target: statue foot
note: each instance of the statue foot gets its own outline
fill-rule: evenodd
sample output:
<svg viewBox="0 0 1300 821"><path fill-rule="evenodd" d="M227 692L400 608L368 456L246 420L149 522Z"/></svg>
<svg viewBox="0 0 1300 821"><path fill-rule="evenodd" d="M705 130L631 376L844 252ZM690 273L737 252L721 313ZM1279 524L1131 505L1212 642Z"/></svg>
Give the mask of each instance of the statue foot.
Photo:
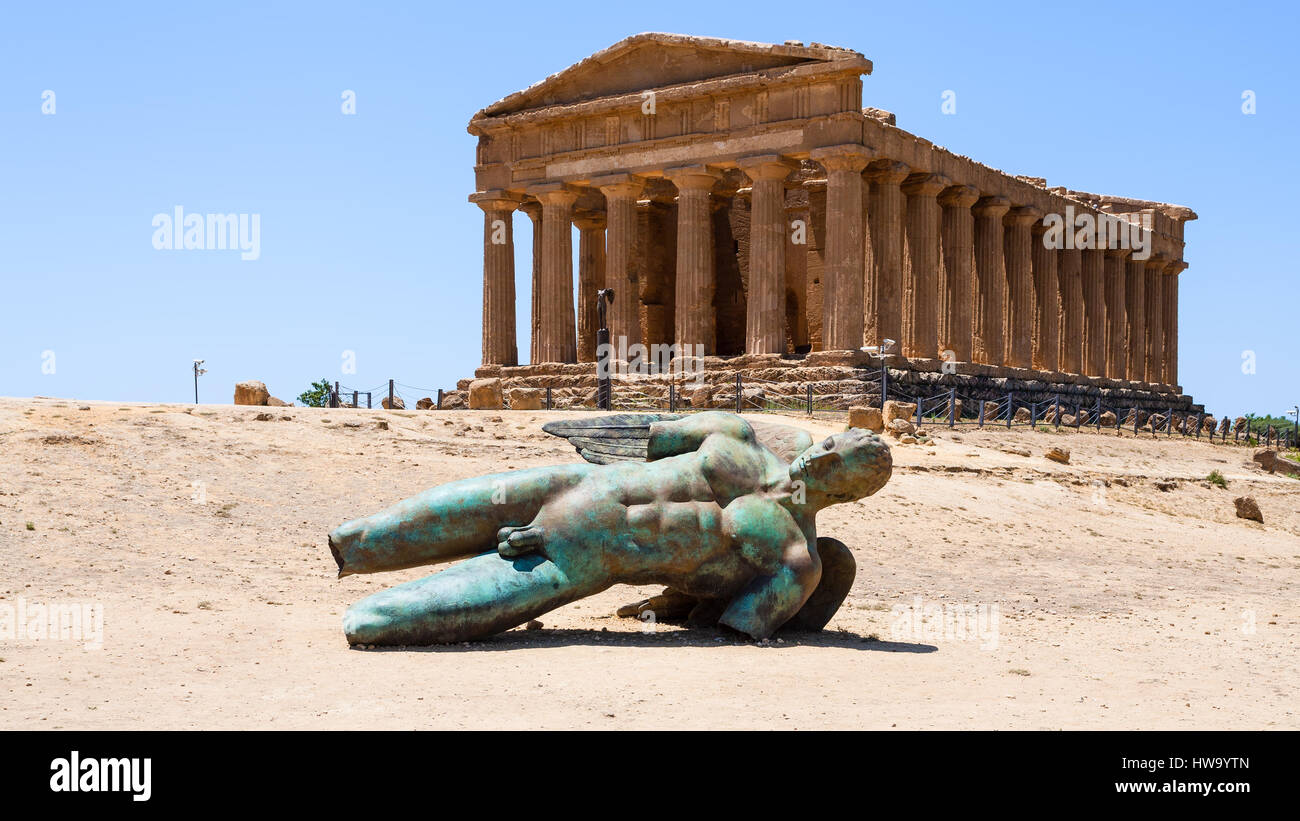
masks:
<svg viewBox="0 0 1300 821"><path fill-rule="evenodd" d="M520 527L504 527L499 530L497 536L497 550L500 555L507 558L513 558L539 551L544 542L544 530L538 526L529 525Z"/></svg>

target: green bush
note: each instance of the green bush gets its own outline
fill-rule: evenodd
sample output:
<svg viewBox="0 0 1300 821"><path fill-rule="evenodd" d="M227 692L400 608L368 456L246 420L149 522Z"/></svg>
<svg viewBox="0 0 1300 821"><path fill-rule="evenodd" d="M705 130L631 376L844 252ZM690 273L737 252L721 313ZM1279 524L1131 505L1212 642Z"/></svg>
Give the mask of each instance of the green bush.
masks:
<svg viewBox="0 0 1300 821"><path fill-rule="evenodd" d="M302 405L310 407L326 407L332 387L328 378L324 378L312 384L310 389L298 396L298 400Z"/></svg>

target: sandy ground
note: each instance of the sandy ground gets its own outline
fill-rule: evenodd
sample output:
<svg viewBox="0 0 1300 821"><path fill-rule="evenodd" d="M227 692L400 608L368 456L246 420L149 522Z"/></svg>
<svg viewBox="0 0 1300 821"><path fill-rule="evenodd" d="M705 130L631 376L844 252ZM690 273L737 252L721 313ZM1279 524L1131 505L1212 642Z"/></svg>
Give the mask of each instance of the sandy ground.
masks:
<svg viewBox="0 0 1300 821"><path fill-rule="evenodd" d="M76 602L103 605L103 649L16 633L0 640L0 728L1286 728L1295 729L1300 562L1300 481L1252 470L1247 448L1106 434L939 430L935 446L895 445L895 476L878 496L821 513L820 531L849 543L860 566L852 595L824 633L756 644L726 632L645 625L612 615L617 606L659 591L622 586L544 616L542 630L517 629L481 643L415 650L349 649L339 625L345 607L368 593L428 572L418 570L338 580L324 537L333 526L445 481L493 471L578 460L568 444L539 431L557 412L403 412L135 404L42 399L0 399L0 623L23 607ZM1266 518L1263 525L1236 518L1232 498L1253 494ZM844 423L791 418L818 435L841 429ZM1042 458L1052 442L1073 450L1069 466ZM936 608L961 604L964 618L942 625ZM1203 481L1212 469L1228 478L1227 491Z"/></svg>

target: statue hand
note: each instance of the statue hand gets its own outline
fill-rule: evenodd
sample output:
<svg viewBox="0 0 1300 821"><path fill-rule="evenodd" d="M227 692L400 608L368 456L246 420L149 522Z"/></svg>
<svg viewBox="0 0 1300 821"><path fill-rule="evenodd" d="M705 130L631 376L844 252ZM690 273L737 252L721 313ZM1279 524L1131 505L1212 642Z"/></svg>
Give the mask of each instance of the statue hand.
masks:
<svg viewBox="0 0 1300 821"><path fill-rule="evenodd" d="M544 542L544 533L543 528L531 525L523 527L506 527L501 529L497 535L498 540L497 549L501 557L512 558L539 551Z"/></svg>

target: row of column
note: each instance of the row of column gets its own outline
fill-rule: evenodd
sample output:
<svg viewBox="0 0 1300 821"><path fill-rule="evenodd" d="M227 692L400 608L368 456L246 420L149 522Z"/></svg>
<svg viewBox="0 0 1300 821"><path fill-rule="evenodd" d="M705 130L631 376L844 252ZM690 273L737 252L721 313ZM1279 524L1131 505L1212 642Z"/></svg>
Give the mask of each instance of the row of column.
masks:
<svg viewBox="0 0 1300 821"><path fill-rule="evenodd" d="M822 288L822 349L851 350L897 339L903 355L1177 385L1177 275L1187 264L1158 257L1133 261L1128 250L1045 248L1043 213L931 173L915 172L902 162L878 159L863 145L818 149L810 155L826 169L824 270ZM528 190L536 202L474 194L485 215L483 363L516 365L512 211L521 207L534 221L532 363L594 360L595 303L582 305L574 325L571 224L580 229L580 293L593 294L600 286L614 289L607 321L613 338L641 343L635 263L637 203L645 181L628 174L592 181L605 197L604 213L574 214L577 191L557 182ZM798 162L778 155L761 155L738 163L752 181L745 352L784 354L787 232L785 181ZM686 166L663 172L677 189L675 341L715 352L712 192L721 175L708 166Z"/></svg>

